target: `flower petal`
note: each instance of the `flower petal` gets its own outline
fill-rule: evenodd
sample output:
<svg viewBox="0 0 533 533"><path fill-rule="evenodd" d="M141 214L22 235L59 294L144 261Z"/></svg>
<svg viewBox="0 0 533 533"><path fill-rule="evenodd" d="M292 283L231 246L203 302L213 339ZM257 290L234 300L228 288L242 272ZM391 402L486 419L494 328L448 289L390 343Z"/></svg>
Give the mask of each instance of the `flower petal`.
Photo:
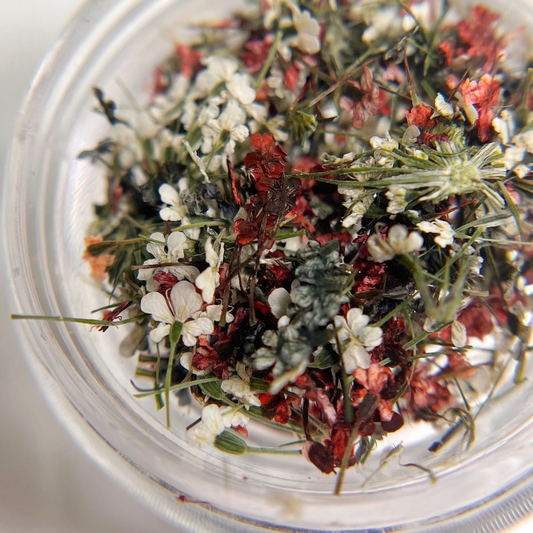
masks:
<svg viewBox="0 0 533 533"><path fill-rule="evenodd" d="M359 308L353 308L348 311L346 319L347 323L354 334L358 335L358 331L366 327L369 321L369 317L363 314L363 311Z"/></svg>
<svg viewBox="0 0 533 533"><path fill-rule="evenodd" d="M268 297L268 302L270 306L272 314L277 318L279 318L287 313L287 309L290 302L290 294L284 287L280 287L273 290Z"/></svg>
<svg viewBox="0 0 533 533"><path fill-rule="evenodd" d="M361 346L351 343L345 350L342 355L344 369L348 375L352 374L358 367L367 369L370 365L370 356L366 350Z"/></svg>
<svg viewBox="0 0 533 533"><path fill-rule="evenodd" d="M196 312L200 309L203 303L200 295L196 291L194 285L187 281L180 281L171 289L170 299L174 310L174 314L177 320L184 323Z"/></svg>
<svg viewBox="0 0 533 533"><path fill-rule="evenodd" d="M217 405L211 404L212 405L205 406L202 411L202 421L209 429L213 434L218 435L224 431L225 427L224 421Z"/></svg>
<svg viewBox="0 0 533 533"><path fill-rule="evenodd" d="M152 315L152 318L157 321L169 324L173 323L175 319L170 309L164 296L156 292L147 293L141 300L141 304L140 305L141 309L144 313Z"/></svg>
<svg viewBox="0 0 533 533"><path fill-rule="evenodd" d="M163 203L176 207L181 207L182 203L178 193L170 184L164 184L159 187L158 191L160 196Z"/></svg>
<svg viewBox="0 0 533 533"><path fill-rule="evenodd" d="M201 335L209 335L213 333L214 329L213 322L209 319L205 317L201 317L194 320L189 321L185 323L183 328L183 332L190 336L197 337Z"/></svg>
<svg viewBox="0 0 533 533"><path fill-rule="evenodd" d="M149 335L152 342L158 343L169 334L170 330L170 324L160 323L156 328L150 331Z"/></svg>
<svg viewBox="0 0 533 533"><path fill-rule="evenodd" d="M195 281L195 286L202 290L202 294L203 300L207 303L213 302L215 290L219 280L219 275L216 269L217 268L209 267L205 270L199 274Z"/></svg>

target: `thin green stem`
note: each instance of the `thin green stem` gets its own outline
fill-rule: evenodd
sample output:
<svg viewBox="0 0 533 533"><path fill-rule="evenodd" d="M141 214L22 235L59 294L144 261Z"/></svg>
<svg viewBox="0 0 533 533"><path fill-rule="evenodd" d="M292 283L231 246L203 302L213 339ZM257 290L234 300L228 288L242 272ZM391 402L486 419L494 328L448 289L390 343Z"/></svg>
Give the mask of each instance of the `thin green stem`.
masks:
<svg viewBox="0 0 533 533"><path fill-rule="evenodd" d="M174 356L177 345L180 340L184 325L182 322L176 321L172 324L169 335L170 341L170 350L165 382L164 392L166 412L166 419L167 429L170 429L170 417L169 398L172 376L174 361Z"/></svg>

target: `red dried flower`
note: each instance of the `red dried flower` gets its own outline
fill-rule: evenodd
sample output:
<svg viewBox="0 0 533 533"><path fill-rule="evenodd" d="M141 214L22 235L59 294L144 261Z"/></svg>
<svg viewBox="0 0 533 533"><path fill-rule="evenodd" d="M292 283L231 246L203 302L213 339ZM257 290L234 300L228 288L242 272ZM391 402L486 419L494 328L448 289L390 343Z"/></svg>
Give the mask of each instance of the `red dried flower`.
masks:
<svg viewBox="0 0 533 533"><path fill-rule="evenodd" d="M352 404L356 407L360 405L367 393L371 393L379 399L377 408L379 413L380 419L384 421L388 421L392 419L393 414L391 401L382 399L380 393L390 380L394 379L393 375L389 368L380 365L373 362L367 370L359 367L353 372L353 376L358 383L365 388L353 392Z"/></svg>
<svg viewBox="0 0 533 533"><path fill-rule="evenodd" d="M287 154L283 148L275 141L274 136L270 133L261 134L256 133L251 136L250 140L251 144L255 151L247 154L244 160L245 166L254 181L254 185L258 191L265 191L269 190L269 180L278 179L285 171L285 166L287 163Z"/></svg>
<svg viewBox="0 0 533 533"><path fill-rule="evenodd" d="M382 100L379 87L373 81L373 76L372 72L367 66L363 66L363 74L360 81L348 81L347 83L359 93L359 97L350 97L346 95L341 96L339 100L340 107L346 111L352 113L352 122L355 128L361 129L365 122L364 109L372 116L378 115L382 106Z"/></svg>
<svg viewBox="0 0 533 533"><path fill-rule="evenodd" d="M176 48L176 52L178 57L180 73L184 76L191 79L200 66L200 62L202 58L202 54L197 50L183 44L179 44Z"/></svg>
<svg viewBox="0 0 533 533"><path fill-rule="evenodd" d="M154 275L154 280L159 283L158 292L165 295L168 290L172 289L173 286L178 282L178 278L173 274L168 272L160 271Z"/></svg>
<svg viewBox="0 0 533 533"><path fill-rule="evenodd" d="M242 60L248 71L253 74L259 72L265 64L269 51L274 41L274 37L270 34L264 36L264 40L256 39L247 42L244 46L244 51L242 55Z"/></svg>
<svg viewBox="0 0 533 533"><path fill-rule="evenodd" d="M302 452L305 457L320 470L325 474L329 474L334 471L335 459L335 448L333 442L327 438L323 444L318 442L310 441L306 442L302 449Z"/></svg>
<svg viewBox="0 0 533 533"><path fill-rule="evenodd" d="M425 103L421 103L421 104L417 106L412 108L410 112L406 110L405 112L408 125L411 126L413 125L418 127L421 130L430 130L434 128L438 123L437 119L431 118L434 112L432 108Z"/></svg>

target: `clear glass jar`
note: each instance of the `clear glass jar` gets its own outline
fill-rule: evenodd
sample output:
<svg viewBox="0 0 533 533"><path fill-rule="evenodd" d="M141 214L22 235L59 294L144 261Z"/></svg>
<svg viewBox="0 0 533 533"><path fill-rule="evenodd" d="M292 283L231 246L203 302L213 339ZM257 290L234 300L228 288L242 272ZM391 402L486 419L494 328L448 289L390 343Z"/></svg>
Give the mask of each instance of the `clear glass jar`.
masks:
<svg viewBox="0 0 533 533"><path fill-rule="evenodd" d="M227 532L307 529L326 531L490 531L509 525L533 509L533 386L530 380L488 405L478 418L476 440L469 453L462 453L456 440L434 455L427 448L441 435L429 426L412 426L399 433L404 445L401 464L416 463L432 469L439 479L431 484L425 471L405 467L394 460L362 487L362 482L379 466L379 456L363 469L348 470L342 496L333 496L334 476L325 476L301 459L254 455L231 457L212 450L195 450L185 444L184 429L197 415L193 406L173 409L172 431L166 431L162 413L157 413L152 401L133 399L130 382L136 362L119 356L119 344L127 328L102 334L80 324L34 321L19 328L38 380L80 444L139 497L186 531ZM241 2L202 0L103 0L87 3L43 64L26 103L11 152L9 175L4 193L3 224L12 285L22 314L86 317L90 310L105 304L105 300L92 283L82 259L85 235L93 217L92 206L102 198L104 182L100 168L76 157L83 150L96 144L106 133L106 124L93 111L92 86L100 87L117 102L127 105L126 87L141 101L146 99L151 71L172 52L174 36L185 42L191 36L190 21L219 18ZM530 2L517 0L512 4L497 1L485 3L497 10L505 7L505 20L513 27L525 22L532 28ZM267 430L255 428L252 439L262 443L272 438ZM532 364L527 364L526 377L533 374Z"/></svg>

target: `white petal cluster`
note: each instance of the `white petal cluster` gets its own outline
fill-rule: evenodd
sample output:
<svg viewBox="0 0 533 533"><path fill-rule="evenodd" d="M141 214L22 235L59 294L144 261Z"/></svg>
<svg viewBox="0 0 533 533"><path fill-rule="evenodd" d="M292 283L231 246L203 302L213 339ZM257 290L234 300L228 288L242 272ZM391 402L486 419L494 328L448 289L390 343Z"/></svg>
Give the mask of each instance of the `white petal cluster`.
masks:
<svg viewBox="0 0 533 533"><path fill-rule="evenodd" d="M297 35L289 44L305 53L314 54L319 52L321 48L320 35L320 26L317 20L306 10L302 12L296 5L292 4L290 6L292 11L293 23L294 27L297 31Z"/></svg>
<svg viewBox="0 0 533 533"><path fill-rule="evenodd" d="M388 261L399 255L405 255L414 252L419 251L422 247L424 243L422 236L418 232L414 231L410 233L406 227L400 224L391 226L385 239L380 235L379 231L368 238L367 242L368 246L368 250L373 261L380 262Z"/></svg>
<svg viewBox="0 0 533 533"><path fill-rule="evenodd" d="M370 350L380 345L382 341L382 328L368 325L369 317L363 314L362 309L354 308L348 311L346 318L337 315L334 320L334 325L337 330L336 334L341 344L338 348L342 353L343 367L347 374L352 374L357 367L366 368L370 367L370 356L367 350Z"/></svg>
<svg viewBox="0 0 533 533"><path fill-rule="evenodd" d="M159 187L159 192L162 202L167 205L160 210L160 216L162 220L169 221L179 221L186 216L186 209L182 202L178 192L175 188L168 184L164 184Z"/></svg>
<svg viewBox="0 0 533 533"><path fill-rule="evenodd" d="M249 128L245 125L246 119L246 114L244 110L235 100L230 100L218 118L210 119L201 129L203 137L202 148L202 153L209 154L213 150L218 150L220 144L224 134L229 135L224 148L224 154L231 155L235 150L236 143L242 143L247 139L250 133Z"/></svg>
<svg viewBox="0 0 533 533"><path fill-rule="evenodd" d="M533 154L533 130L528 130L513 136L509 144L504 153L504 162L507 169L512 170L521 178L525 177L531 170L530 166L523 163L527 153Z"/></svg>
<svg viewBox="0 0 533 533"><path fill-rule="evenodd" d="M249 383L234 375L229 379L222 381L221 386L222 390L227 393L232 395L240 400L240 401L247 409L251 406L260 406L261 403L258 397L251 391Z"/></svg>
<svg viewBox="0 0 533 533"><path fill-rule="evenodd" d="M183 323L182 336L182 341L185 346L195 346L197 336L212 334L214 329L212 320L206 317L195 318L196 314L201 308L203 304L202 298L196 291L194 285L187 281L180 281L164 296L157 292L148 293L141 300L140 308L144 313L152 315L152 319L160 324L149 333L152 341L158 343L169 334L171 326L176 321Z"/></svg>
<svg viewBox="0 0 533 533"><path fill-rule="evenodd" d="M252 86L250 76L238 72L239 66L235 58L212 56L205 60L206 69L200 72L196 79L191 96L196 99L208 97L217 85L224 83L229 95L243 105L251 104L255 99L256 94Z"/></svg>
<svg viewBox="0 0 533 533"><path fill-rule="evenodd" d="M271 309L272 314L278 319L287 314L287 309L290 302L290 294L284 287L280 287L273 290L268 297L268 302Z"/></svg>
<svg viewBox="0 0 533 533"><path fill-rule="evenodd" d="M448 119L452 119L455 113L453 106L447 102L447 101L441 93L438 93L435 99L435 107L439 114L444 117Z"/></svg>
<svg viewBox="0 0 533 533"><path fill-rule="evenodd" d="M388 133L385 138L377 136L373 136L370 140L370 144L374 150L375 163L379 166L391 168L396 160L392 154L394 150L398 149L399 145Z"/></svg>
<svg viewBox="0 0 533 533"><path fill-rule="evenodd" d="M390 185L385 195L389 201L387 208L387 212L392 214L396 214L403 213L408 203L406 196L407 196L407 189L400 185Z"/></svg>
<svg viewBox="0 0 533 533"><path fill-rule="evenodd" d="M240 426L245 427L249 419L246 415L229 407L219 407L211 403L203 408L200 422L187 431L187 441L196 447L203 448L214 444L216 436L221 434L226 428Z"/></svg>
<svg viewBox="0 0 533 533"><path fill-rule="evenodd" d="M444 248L453 244L455 232L452 227L448 222L439 219L432 221L424 221L417 224L416 225L419 230L425 233L437 234L434 240L439 247Z"/></svg>
<svg viewBox="0 0 533 533"><path fill-rule="evenodd" d="M210 265L196 278L195 282L196 286L202 291L202 297L207 304L213 302L215 290L219 283L220 279L219 268L222 263L224 254L224 244L220 242L218 254L213 247L212 239L208 238L205 245L206 262Z"/></svg>
<svg viewBox="0 0 533 533"><path fill-rule="evenodd" d="M187 238L183 232L176 231L165 237L162 233L157 232L150 235L151 242L147 243L146 250L155 258L144 261L143 267L147 267L153 264L155 268L143 268L138 271L137 277L141 280L146 281L147 291L153 291L157 290L157 283L153 278L157 271L167 272L176 276L178 280L188 279L193 282L199 274L199 270L195 267L187 265L155 266L170 263L176 263L185 257L184 250L189 247Z"/></svg>

